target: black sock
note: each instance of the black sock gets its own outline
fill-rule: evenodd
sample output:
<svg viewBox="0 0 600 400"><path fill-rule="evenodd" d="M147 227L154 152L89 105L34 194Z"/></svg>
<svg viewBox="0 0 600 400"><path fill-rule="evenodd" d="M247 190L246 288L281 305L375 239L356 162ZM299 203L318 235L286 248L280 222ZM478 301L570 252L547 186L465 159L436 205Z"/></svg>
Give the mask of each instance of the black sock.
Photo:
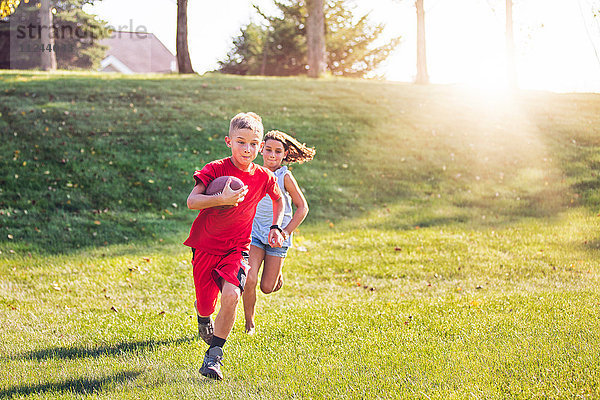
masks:
<svg viewBox="0 0 600 400"><path fill-rule="evenodd" d="M226 341L227 340L216 336L213 336L211 343L210 348L217 347L223 347Z"/></svg>
<svg viewBox="0 0 600 400"><path fill-rule="evenodd" d="M204 324L210 323L210 317L202 317L198 315L197 318L199 323Z"/></svg>

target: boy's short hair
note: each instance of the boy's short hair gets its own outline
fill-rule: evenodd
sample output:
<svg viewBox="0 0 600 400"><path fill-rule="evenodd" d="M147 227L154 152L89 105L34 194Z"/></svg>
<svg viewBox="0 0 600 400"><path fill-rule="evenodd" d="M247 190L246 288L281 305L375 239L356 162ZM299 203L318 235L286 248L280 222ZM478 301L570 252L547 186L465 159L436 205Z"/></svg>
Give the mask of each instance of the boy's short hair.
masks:
<svg viewBox="0 0 600 400"><path fill-rule="evenodd" d="M236 130L243 129L249 129L256 133L260 134L262 138L264 130L261 117L255 113L251 112L245 113L240 113L235 116L231 119L229 130L229 134Z"/></svg>

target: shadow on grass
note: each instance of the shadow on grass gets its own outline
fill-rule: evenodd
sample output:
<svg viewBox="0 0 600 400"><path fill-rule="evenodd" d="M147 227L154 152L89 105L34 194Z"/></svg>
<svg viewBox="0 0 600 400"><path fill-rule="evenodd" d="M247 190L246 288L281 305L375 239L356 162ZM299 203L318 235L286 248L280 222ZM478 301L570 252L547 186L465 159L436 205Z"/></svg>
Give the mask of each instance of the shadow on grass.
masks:
<svg viewBox="0 0 600 400"><path fill-rule="evenodd" d="M19 215L19 218L8 218L0 215L0 225L14 236L15 240L7 239L6 235L0 239L0 250L7 252L11 249L18 253L25 254L32 252L51 255L79 253L83 251L116 245L149 245L162 242L169 236L183 235L185 230L189 230L194 216L192 212L187 215L180 213L168 220L162 220L159 212L153 213L149 212L136 214L130 211L114 211L112 217L105 220L90 213L85 216L78 212L69 213L63 210L54 210L42 216L36 210L32 210L26 215ZM129 221L135 216L135 222Z"/></svg>
<svg viewBox="0 0 600 400"><path fill-rule="evenodd" d="M36 360L40 361L48 359L71 359L106 356L116 356L124 353L140 351L148 349L153 349L159 346L166 345L176 345L193 341L195 337L185 337L181 338L166 340L152 340L128 342L124 342L111 345L101 345L93 348L81 347L58 347L31 351L18 355L13 356L8 358L15 359Z"/></svg>
<svg viewBox="0 0 600 400"><path fill-rule="evenodd" d="M584 242L584 248L589 251L592 252L596 253L600 253L600 238L595 238L597 239L589 240Z"/></svg>
<svg viewBox="0 0 600 400"><path fill-rule="evenodd" d="M367 215L345 221L342 226L353 229L374 229L399 231L423 228L460 226L472 229L486 229L511 225L525 219L552 220L568 207L558 201L539 201L535 195L518 201L504 200L495 200L474 202L435 200L426 201L422 200L404 201L388 204L373 211L369 210Z"/></svg>
<svg viewBox="0 0 600 400"><path fill-rule="evenodd" d="M95 393L101 391L103 386L112 383L119 383L134 379L142 373L138 371L127 371L100 378L87 378L71 379L57 382L16 386L7 388L0 391L0 398L11 398L15 396L26 396L34 394L42 394L50 392L68 392L76 394L86 394Z"/></svg>

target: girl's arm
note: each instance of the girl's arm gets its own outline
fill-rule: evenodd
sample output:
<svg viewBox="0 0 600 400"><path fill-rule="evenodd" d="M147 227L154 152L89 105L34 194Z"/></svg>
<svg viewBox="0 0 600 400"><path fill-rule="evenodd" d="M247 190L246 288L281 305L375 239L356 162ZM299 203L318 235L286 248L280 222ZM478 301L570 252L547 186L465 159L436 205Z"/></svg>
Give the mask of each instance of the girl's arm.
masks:
<svg viewBox="0 0 600 400"><path fill-rule="evenodd" d="M286 227L283 228L285 238L289 237L294 230L302 223L308 213L309 210L307 202L295 179L291 173L287 173L284 177L284 186L287 192L289 193L296 210L292 218Z"/></svg>
<svg viewBox="0 0 600 400"><path fill-rule="evenodd" d="M189 209L198 210L219 206L228 206L226 205L236 206L240 202L244 200L244 196L248 193L247 185L235 191L230 188L230 184L231 178L227 183L221 194L217 195L206 195L204 194L206 187L200 182L194 187L187 199L187 205Z"/></svg>

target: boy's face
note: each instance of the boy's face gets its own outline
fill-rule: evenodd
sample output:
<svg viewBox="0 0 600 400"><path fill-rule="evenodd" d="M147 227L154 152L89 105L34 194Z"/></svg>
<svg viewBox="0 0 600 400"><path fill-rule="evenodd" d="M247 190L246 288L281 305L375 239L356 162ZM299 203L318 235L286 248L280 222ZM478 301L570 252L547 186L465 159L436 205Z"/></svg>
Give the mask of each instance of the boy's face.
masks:
<svg viewBox="0 0 600 400"><path fill-rule="evenodd" d="M225 139L226 145L232 149L232 157L237 167L247 167L255 159L262 148L262 135L250 129L239 129L231 132Z"/></svg>

